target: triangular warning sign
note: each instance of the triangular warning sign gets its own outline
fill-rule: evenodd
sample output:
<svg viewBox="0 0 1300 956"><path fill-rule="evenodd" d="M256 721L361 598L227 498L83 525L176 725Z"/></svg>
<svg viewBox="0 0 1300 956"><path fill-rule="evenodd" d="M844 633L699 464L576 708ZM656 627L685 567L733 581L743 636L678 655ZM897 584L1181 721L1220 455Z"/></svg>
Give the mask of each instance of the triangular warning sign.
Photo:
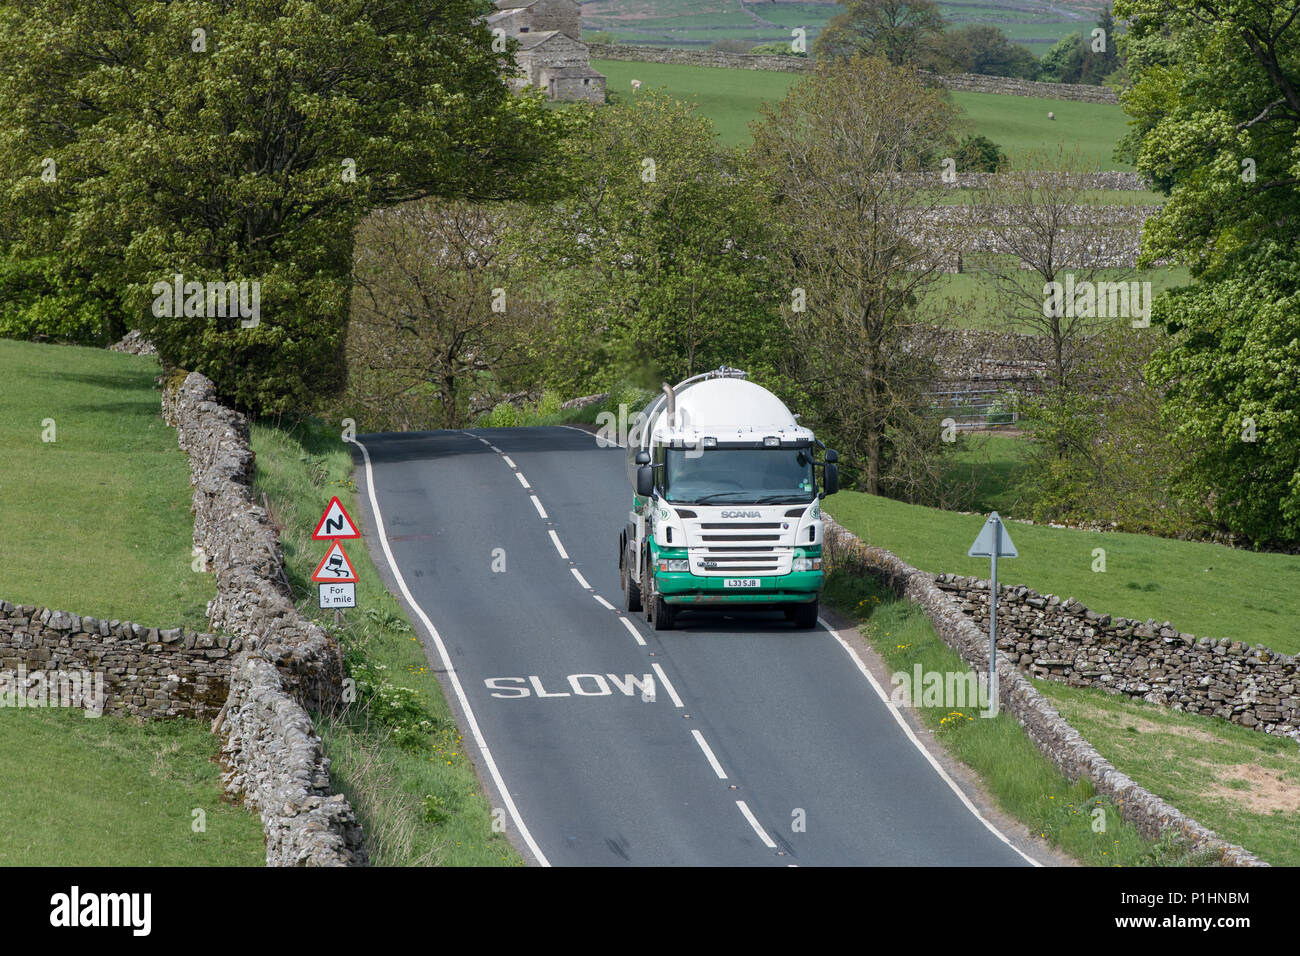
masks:
<svg viewBox="0 0 1300 956"><path fill-rule="evenodd" d="M316 569L311 578L312 582L333 583L357 583L356 573L341 544L336 540Z"/></svg>
<svg viewBox="0 0 1300 956"><path fill-rule="evenodd" d="M1018 557L1018 552L997 512L993 511L987 520L977 538L968 551L968 555L974 557L990 557L995 556L1013 558Z"/></svg>
<svg viewBox="0 0 1300 956"><path fill-rule="evenodd" d="M359 538L360 534L352 520L340 502L339 498L335 495L331 500L312 535L312 540L343 539Z"/></svg>

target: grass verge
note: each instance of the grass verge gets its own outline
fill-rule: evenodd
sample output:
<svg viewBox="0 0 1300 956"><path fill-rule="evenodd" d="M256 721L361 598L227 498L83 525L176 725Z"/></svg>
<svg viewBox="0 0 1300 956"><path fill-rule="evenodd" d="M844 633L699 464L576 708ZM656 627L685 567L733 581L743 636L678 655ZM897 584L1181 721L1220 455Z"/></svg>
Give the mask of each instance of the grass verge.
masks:
<svg viewBox="0 0 1300 956"><path fill-rule="evenodd" d="M362 540L344 542L358 575L357 608L346 611L343 625L334 626L332 612L318 611L311 575L328 546L309 537L332 495L338 496L355 520L360 520L350 452L338 433L313 419L288 426L253 425L252 444L257 456L255 490L265 494L280 532L286 565L302 614L317 620L338 638L357 689L357 702L339 714L318 717L317 724L332 762L331 776L336 788L350 799L364 827L373 862L378 865L522 865L522 860L502 833L493 831L493 811L484 795L438 681L430 671L424 649L399 605L381 582Z"/></svg>
<svg viewBox="0 0 1300 956"><path fill-rule="evenodd" d="M977 707L917 707L922 722L954 757L973 770L998 806L1063 852L1087 866L1176 866L1208 863L1208 854L1195 855L1173 838L1149 841L1121 817L1111 801L1098 796L1088 780L1071 783L1037 749L1014 718L1005 711L992 718L980 717ZM892 672L911 674L918 663L924 672L967 673L969 669L955 652L941 641L920 608L891 594L871 578L835 568L828 576L825 601L859 622L864 634Z"/></svg>
<svg viewBox="0 0 1300 956"><path fill-rule="evenodd" d="M143 723L111 716L88 719L79 711L0 708L0 861L4 866L264 866L265 841L259 817L225 800L217 760L220 743L203 722L181 719Z"/></svg>

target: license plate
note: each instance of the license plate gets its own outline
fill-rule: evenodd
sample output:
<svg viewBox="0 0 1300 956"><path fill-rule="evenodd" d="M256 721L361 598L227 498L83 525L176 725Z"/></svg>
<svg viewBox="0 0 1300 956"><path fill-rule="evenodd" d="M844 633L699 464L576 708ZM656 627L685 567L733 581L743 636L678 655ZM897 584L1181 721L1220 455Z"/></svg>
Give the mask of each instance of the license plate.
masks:
<svg viewBox="0 0 1300 956"><path fill-rule="evenodd" d="M755 578L736 578L732 579L724 579L724 587L729 588L759 588L761 585L761 579Z"/></svg>

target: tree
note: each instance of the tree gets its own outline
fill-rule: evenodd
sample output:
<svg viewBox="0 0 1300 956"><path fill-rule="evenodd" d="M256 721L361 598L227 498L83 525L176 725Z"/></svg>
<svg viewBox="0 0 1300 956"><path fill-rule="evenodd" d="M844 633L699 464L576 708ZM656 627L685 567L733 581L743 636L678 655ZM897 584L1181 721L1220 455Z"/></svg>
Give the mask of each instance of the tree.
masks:
<svg viewBox="0 0 1300 956"><path fill-rule="evenodd" d="M213 378L224 398L256 413L302 408L340 388L353 227L367 211L431 194L496 199L552 190L542 165L561 123L536 97L512 97L499 77L510 52L495 52L477 0L377 5L361 0L258 0L237 4L211 0L183 4L128 0L101 5L35 0L0 4L0 110L10 121L0 143L0 242L6 259L47 260L49 281L90 297L113 298L156 344L165 363L203 372ZM233 315L222 290L241 281L256 315ZM178 274L185 304L158 300Z"/></svg>
<svg viewBox="0 0 1300 956"><path fill-rule="evenodd" d="M1067 35L1059 40L1043 54L1039 61L1037 79L1041 81L1063 83L1079 83L1083 72L1083 65L1088 52L1082 33L1076 32Z"/></svg>
<svg viewBox="0 0 1300 956"><path fill-rule="evenodd" d="M1152 380L1167 388L1166 417L1186 461L1178 476L1179 486L1201 496L1221 526L1262 544L1300 540L1296 458L1296 328L1300 326L1300 299L1296 295L1300 254L1295 245L1296 223L1300 221L1300 2L1274 0L1249 5L1213 0L1123 0L1115 11L1130 23L1124 46L1133 85L1120 99L1136 127L1122 150L1170 198L1142 230L1142 262L1165 258L1190 266L1197 285L1158 300L1153 318L1172 334L1167 346L1150 364Z"/></svg>
<svg viewBox="0 0 1300 956"><path fill-rule="evenodd" d="M1157 302L1156 319L1171 331L1174 339L1152 359L1148 372L1153 384L1167 389L1163 419L1183 460L1175 475L1176 486L1211 509L1220 528L1245 536L1258 545L1288 545L1300 541L1300 350L1300 264L1294 248L1270 242L1245 260L1231 278L1174 291Z"/></svg>
<svg viewBox="0 0 1300 956"><path fill-rule="evenodd" d="M376 212L365 220L358 231L352 311L347 340L348 391L344 406L364 430L458 428L465 425L472 391L491 392L527 361L527 345L544 321L543 309L526 295L520 264L503 253L499 236L505 221L519 212L505 205L488 206L460 201L423 200Z"/></svg>
<svg viewBox="0 0 1300 956"><path fill-rule="evenodd" d="M574 107L577 128L565 143L563 168L575 186L561 202L539 206L515 233L514 247L535 261L537 295L545 298L554 313L554 332L538 343L537 358L546 385L571 395L606 389L622 379L652 386L722 365L747 366L758 376L773 365L769 357L782 351L784 336L765 252L767 227L755 189L738 174L733 157L718 147L712 125L689 105L652 91L604 108Z"/></svg>
<svg viewBox="0 0 1300 956"><path fill-rule="evenodd" d="M912 225L937 206L942 195L934 176L924 176L947 145L954 112L945 92L928 87L914 71L893 67L881 58L828 61L794 86L780 103L763 105L761 122L753 126L752 164L773 200L771 219L780 227L775 246L789 285L787 315L796 339L794 376L812 401L817 427L833 435L846 453L846 464L861 468L860 487L874 495L886 490L915 499L927 468L917 462L939 452L939 424L928 420L925 392L934 375L932 348L917 306L943 258L943 251L916 243ZM807 311L795 310L802 298Z"/></svg>
<svg viewBox="0 0 1300 956"><path fill-rule="evenodd" d="M942 73L968 73L1034 79L1038 69L1038 61L1028 49L1010 41L1000 29L992 26L976 24L948 30L934 39L925 61L927 67Z"/></svg>
<svg viewBox="0 0 1300 956"><path fill-rule="evenodd" d="M916 62L931 41L943 33L944 22L936 4L930 0L844 0L845 11L832 18L818 36L812 52L820 58L843 58L859 55L883 57L894 65Z"/></svg>
<svg viewBox="0 0 1300 956"><path fill-rule="evenodd" d="M963 172L981 172L992 173L1004 170L1008 163L1008 159L997 144L982 135L967 135L961 140L953 154L957 169Z"/></svg>

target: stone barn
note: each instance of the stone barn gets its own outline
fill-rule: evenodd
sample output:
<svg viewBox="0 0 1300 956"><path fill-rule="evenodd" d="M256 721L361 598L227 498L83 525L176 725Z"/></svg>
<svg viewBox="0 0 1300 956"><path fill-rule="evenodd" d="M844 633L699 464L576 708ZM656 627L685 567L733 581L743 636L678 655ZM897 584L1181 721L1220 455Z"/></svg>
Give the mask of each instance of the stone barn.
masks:
<svg viewBox="0 0 1300 956"><path fill-rule="evenodd" d="M492 30L499 29L520 43L515 57L523 76L512 78L512 85L516 90L531 85L543 90L550 99L562 101L587 101L601 103L605 101L605 77L591 68L588 48L581 40L581 7L577 0L495 0L496 12L488 16L487 23Z"/></svg>

